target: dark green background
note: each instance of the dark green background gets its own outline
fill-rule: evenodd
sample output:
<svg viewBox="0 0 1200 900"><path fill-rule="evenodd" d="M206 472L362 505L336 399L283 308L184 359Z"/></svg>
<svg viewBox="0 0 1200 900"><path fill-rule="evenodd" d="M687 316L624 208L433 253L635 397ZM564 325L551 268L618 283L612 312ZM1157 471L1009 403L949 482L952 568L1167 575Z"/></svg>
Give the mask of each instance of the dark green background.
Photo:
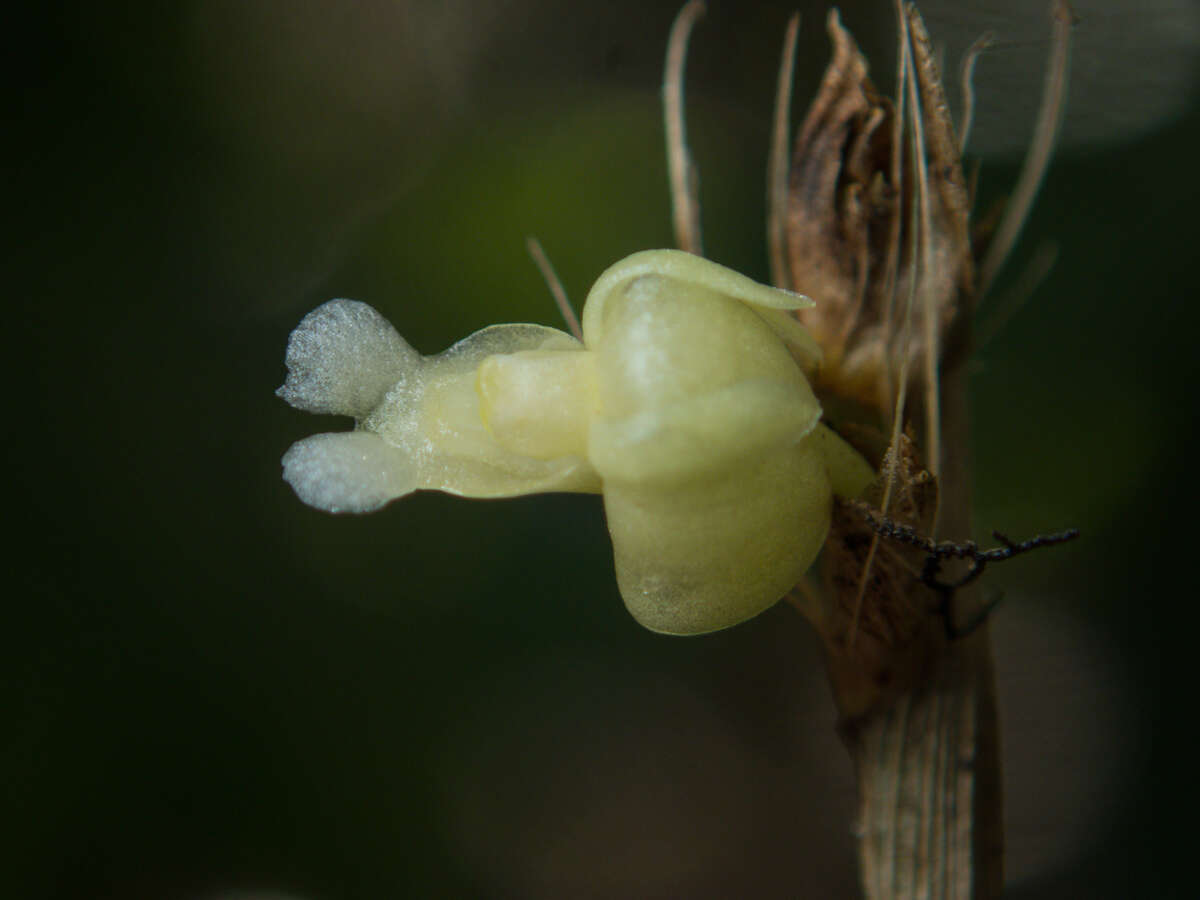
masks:
<svg viewBox="0 0 1200 900"><path fill-rule="evenodd" d="M852 785L812 636L786 606L718 636L676 640L642 632L621 608L598 498L557 495L487 503L420 494L366 518L331 517L303 507L280 478L279 458L293 439L344 425L293 411L275 397L288 332L310 308L335 295L370 301L427 354L493 321L559 322L522 240L538 234L577 302L600 271L625 253L671 243L657 92L663 46L675 5L515 3L438 12L439 4L227 3L41 5L6 28L7 329L7 596L0 633L0 896L19 898L206 898L234 888L282 889L302 898L843 896L853 888ZM1166 639L1190 610L1196 351L1197 113L1150 134L1070 151L1055 165L1021 251L1056 238L1061 261L1027 308L979 356L974 382L978 536L1081 527L1082 542L1001 567L988 578L1009 596L995 624L1008 757L1012 897L1153 896L1167 892L1173 818L1160 813L1157 783L1175 770L1159 739L1166 716L1194 706L1188 649ZM689 83L690 134L700 169L707 248L712 258L765 278L762 185L774 72L787 5L724 5L697 30ZM807 10L797 82L797 119L828 55L817 9ZM845 14L869 51L890 61L891 14L869 6ZM1002 160L984 167L984 203L1013 183L1015 164Z"/></svg>

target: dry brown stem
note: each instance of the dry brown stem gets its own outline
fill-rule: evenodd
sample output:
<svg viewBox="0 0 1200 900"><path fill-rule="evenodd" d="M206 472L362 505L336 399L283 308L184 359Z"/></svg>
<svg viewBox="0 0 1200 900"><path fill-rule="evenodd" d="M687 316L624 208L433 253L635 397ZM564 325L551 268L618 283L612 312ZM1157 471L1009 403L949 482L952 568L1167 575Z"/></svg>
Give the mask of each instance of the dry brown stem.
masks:
<svg viewBox="0 0 1200 900"><path fill-rule="evenodd" d="M929 38L915 8L900 8L900 95L895 103L879 95L868 78L866 62L834 12L828 21L834 57L794 144L788 227L789 271L793 285L821 301L804 318L828 353L817 389L832 421L880 466L880 477L866 497L896 520L932 534L939 519L947 534L968 534L969 504L964 360L975 276L968 226L969 200L959 150ZM965 640L947 640L944 599L921 582L919 553L881 540L853 509L839 507L825 557L826 602L812 618L825 643L831 683L843 718L842 731L855 764L859 791L860 868L864 892L869 898L986 897L998 895L1002 881L1002 840L993 681L986 626ZM911 419L920 424L920 444L902 431Z"/></svg>

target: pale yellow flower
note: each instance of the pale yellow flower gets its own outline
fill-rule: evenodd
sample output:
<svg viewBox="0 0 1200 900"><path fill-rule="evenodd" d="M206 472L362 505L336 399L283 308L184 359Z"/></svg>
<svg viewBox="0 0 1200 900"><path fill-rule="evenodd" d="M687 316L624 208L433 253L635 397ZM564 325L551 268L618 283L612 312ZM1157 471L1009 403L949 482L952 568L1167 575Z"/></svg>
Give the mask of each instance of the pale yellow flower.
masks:
<svg viewBox="0 0 1200 900"><path fill-rule="evenodd" d="M308 315L290 337L286 359L290 375L278 394L298 409L354 416L355 431L312 436L295 444L284 457L284 476L305 503L332 512L368 512L420 488L473 497L501 497L548 491L602 492L613 543L618 583L626 605L638 621L654 631L688 635L728 627L764 611L795 585L816 557L829 529L833 493L856 495L874 476L868 465L820 422L822 411L804 373L819 363L820 351L792 313L812 303L804 297L762 285L717 264L677 250L637 252L609 268L596 282L583 309L583 342L559 330L535 325L499 325L480 330L437 356L421 357L373 308L350 300L332 300Z"/></svg>

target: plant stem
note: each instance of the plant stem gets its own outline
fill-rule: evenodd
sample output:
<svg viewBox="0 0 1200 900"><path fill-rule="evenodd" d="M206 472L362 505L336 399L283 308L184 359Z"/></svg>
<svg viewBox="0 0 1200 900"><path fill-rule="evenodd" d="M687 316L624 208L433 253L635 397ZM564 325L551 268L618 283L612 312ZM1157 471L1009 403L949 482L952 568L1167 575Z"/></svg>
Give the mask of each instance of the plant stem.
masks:
<svg viewBox="0 0 1200 900"><path fill-rule="evenodd" d="M921 898L999 898L1003 884L1003 839L997 716L990 636L986 623L967 637L951 641L912 688L886 707L847 724L843 730L856 769L859 797L859 856L861 884L870 900ZM943 434L949 453L942 475L942 520L945 533L969 534L970 490L965 353L952 354L960 362L942 370ZM970 589L959 591L954 602L970 609L974 597Z"/></svg>

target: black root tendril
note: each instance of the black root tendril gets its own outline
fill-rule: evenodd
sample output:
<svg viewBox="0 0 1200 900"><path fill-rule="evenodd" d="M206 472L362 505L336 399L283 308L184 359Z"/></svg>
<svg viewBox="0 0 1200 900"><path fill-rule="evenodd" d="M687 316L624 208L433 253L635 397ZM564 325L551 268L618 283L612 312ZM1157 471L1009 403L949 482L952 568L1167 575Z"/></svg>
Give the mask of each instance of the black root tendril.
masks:
<svg viewBox="0 0 1200 900"><path fill-rule="evenodd" d="M1077 538L1081 532L1074 528L1055 533L1038 535L1020 542L1014 542L999 531L992 531L993 536L1002 546L985 550L973 541L937 541L878 512L865 503L857 501L856 505L873 531L882 538L913 546L926 553L920 576L921 582L939 594L942 599L940 606L945 615L947 634L952 639L966 636L982 624L1001 599L999 595L987 602L981 611L962 627L956 626L950 613L954 592L977 579L983 572L988 563L1003 561L1035 549L1060 544ZM947 581L940 578L943 563L951 558L968 561L968 569L961 577Z"/></svg>

